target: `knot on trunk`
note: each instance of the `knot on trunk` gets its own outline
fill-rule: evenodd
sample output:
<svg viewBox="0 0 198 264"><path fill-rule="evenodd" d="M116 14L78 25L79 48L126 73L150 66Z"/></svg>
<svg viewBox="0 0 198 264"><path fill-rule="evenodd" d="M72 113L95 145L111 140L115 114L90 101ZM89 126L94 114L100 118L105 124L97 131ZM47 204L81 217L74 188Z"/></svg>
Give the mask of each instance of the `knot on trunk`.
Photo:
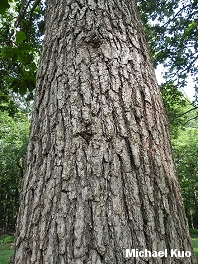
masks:
<svg viewBox="0 0 198 264"><path fill-rule="evenodd" d="M81 137L82 137L88 142L90 142L91 138L93 135L92 131L90 130L92 129L87 129L79 133Z"/></svg>
<svg viewBox="0 0 198 264"><path fill-rule="evenodd" d="M91 31L91 33L90 31L85 39L85 41L88 45L89 44L94 48L98 48L102 43L102 41L97 31Z"/></svg>

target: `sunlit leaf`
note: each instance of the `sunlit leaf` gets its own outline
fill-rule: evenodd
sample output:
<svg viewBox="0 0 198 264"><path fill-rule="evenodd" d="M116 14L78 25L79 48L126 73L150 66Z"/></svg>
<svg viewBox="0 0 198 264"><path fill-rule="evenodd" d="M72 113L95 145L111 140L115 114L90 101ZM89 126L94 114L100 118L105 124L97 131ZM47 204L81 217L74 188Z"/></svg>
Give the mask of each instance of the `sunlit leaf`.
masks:
<svg viewBox="0 0 198 264"><path fill-rule="evenodd" d="M22 31L18 31L16 34L16 43L19 44L23 42L26 38L26 34Z"/></svg>

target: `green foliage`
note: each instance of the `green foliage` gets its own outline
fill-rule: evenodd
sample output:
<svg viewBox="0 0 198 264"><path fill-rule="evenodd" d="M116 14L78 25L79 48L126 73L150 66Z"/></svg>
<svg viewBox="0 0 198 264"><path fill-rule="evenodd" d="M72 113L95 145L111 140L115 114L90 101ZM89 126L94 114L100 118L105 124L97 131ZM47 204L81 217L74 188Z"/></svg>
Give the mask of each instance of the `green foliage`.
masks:
<svg viewBox="0 0 198 264"><path fill-rule="evenodd" d="M1 79L0 88L0 100L1 108L4 108L4 102L10 102L12 106L17 101L15 100L16 94L22 96L24 101L32 100L33 98L35 86L35 79L37 67L37 63L41 48L41 37L43 34L43 16L44 8L41 1L32 2L32 1L16 1L5 1L6 3L2 5L2 11L0 17L0 75ZM8 109L10 105L8 103L5 108Z"/></svg>
<svg viewBox="0 0 198 264"><path fill-rule="evenodd" d="M9 114L5 111L0 113L0 216L1 214L0 223L0 229L5 232L10 231L15 229L16 214L18 210L19 194L20 185L23 171L28 139L29 129L29 123L27 120L26 115L22 113L18 113L13 117L9 116Z"/></svg>
<svg viewBox="0 0 198 264"><path fill-rule="evenodd" d="M198 176L198 125L195 127L185 127L185 129L181 130L176 140L173 140L173 145L174 153L178 174L180 181L182 195L185 208L187 216L188 217L190 226L193 227L195 226L198 227L198 180L197 182Z"/></svg>
<svg viewBox="0 0 198 264"><path fill-rule="evenodd" d="M2 236L4 237L0 237L0 263L3 264L7 264L10 257L14 252L14 251L13 247L14 248L13 244L14 240L14 236Z"/></svg>
<svg viewBox="0 0 198 264"><path fill-rule="evenodd" d="M198 263L198 238L192 238L192 243L196 258L196 259Z"/></svg>
<svg viewBox="0 0 198 264"><path fill-rule="evenodd" d="M184 86L186 83L186 79L189 75L194 77L196 83L198 71L198 41L198 1L185 0L139 0L138 3L141 15L151 52L151 53L155 67L162 62L167 70L164 74L168 81L171 80L178 84L176 85Z"/></svg>
<svg viewBox="0 0 198 264"><path fill-rule="evenodd" d="M189 228L190 234L191 237L194 238L198 238L198 229L195 229Z"/></svg>
<svg viewBox="0 0 198 264"><path fill-rule="evenodd" d="M184 96L182 92L178 90L176 86L172 83L165 83L160 86L160 91L162 96L168 119L170 127L171 136L173 151L180 183L182 195L186 213L191 227L198 226L198 159L198 123L197 125L198 108L194 105Z"/></svg>
<svg viewBox="0 0 198 264"><path fill-rule="evenodd" d="M16 31L16 41L15 39L16 44L19 44L23 42L26 38L26 34L22 31L18 31L17 33ZM23 62L25 62L25 55L22 61Z"/></svg>
<svg viewBox="0 0 198 264"><path fill-rule="evenodd" d="M163 100L169 123L171 135L172 139L177 137L180 130L186 122L186 116L182 114L184 113L192 107L190 102L178 88L172 83L174 82L168 82L161 85L160 86L160 92Z"/></svg>
<svg viewBox="0 0 198 264"><path fill-rule="evenodd" d="M3 243L13 243L15 238L13 237L15 236L3 236L1 238L0 236L0 241L1 245Z"/></svg>
<svg viewBox="0 0 198 264"><path fill-rule="evenodd" d="M24 95L26 100L32 100L34 92L37 63L41 48L41 44L44 32L44 17L45 1L37 0L39 1L2 0L0 10L0 67L0 74L1 78L0 91L4 96L0 96L1 103L3 99L16 102L12 95L17 93L24 97ZM196 79L197 71L198 67L197 62L198 58L197 54L198 44L197 46L198 34L197 26L198 24L198 4L197 0L192 1L190 0L138 0L138 4L151 52L155 67L162 62L166 66L167 70L165 74L168 81L172 80L182 86L185 85L187 76L190 74Z"/></svg>
<svg viewBox="0 0 198 264"><path fill-rule="evenodd" d="M14 252L14 250L12 249L7 248L9 249L4 249L0 250L0 263L3 264L7 264L10 257Z"/></svg>
<svg viewBox="0 0 198 264"><path fill-rule="evenodd" d="M2 15L6 13L5 12L9 7L8 0L1 0L0 10L0 14Z"/></svg>

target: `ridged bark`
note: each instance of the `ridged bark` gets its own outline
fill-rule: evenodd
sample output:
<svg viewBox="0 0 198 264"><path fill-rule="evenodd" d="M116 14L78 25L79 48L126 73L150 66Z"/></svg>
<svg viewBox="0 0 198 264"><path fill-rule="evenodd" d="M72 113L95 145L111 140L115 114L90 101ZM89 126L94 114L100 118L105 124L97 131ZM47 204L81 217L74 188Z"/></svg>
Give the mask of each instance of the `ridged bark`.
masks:
<svg viewBox="0 0 198 264"><path fill-rule="evenodd" d="M192 251L189 234L171 150L167 121L157 85L136 5L134 0L47 0L46 31L40 64L37 75L37 87L27 160L27 167L23 181L17 231L15 263L72 264L118 264L127 263L174 264L178 263L189 264L196 263L194 256L187 258L126 258L124 249L147 249L153 251L176 249L183 251Z"/></svg>

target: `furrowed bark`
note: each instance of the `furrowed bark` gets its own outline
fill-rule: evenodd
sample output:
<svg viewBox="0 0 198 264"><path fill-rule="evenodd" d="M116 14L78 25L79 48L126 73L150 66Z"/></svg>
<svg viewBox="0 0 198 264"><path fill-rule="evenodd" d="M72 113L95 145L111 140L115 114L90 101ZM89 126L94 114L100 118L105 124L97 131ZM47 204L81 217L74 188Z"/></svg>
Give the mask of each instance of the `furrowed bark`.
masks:
<svg viewBox="0 0 198 264"><path fill-rule="evenodd" d="M169 139L169 130L164 110L135 1L118 0L78 1L66 0L48 0L46 15L46 31L39 69L37 75L37 88L28 150L27 165L24 177L17 231L15 263L92 264L135 263L173 263L196 263L192 252L192 257L177 258L168 256L163 258L126 258L125 249L160 251L175 249L182 251L192 251L187 222L184 211Z"/></svg>

